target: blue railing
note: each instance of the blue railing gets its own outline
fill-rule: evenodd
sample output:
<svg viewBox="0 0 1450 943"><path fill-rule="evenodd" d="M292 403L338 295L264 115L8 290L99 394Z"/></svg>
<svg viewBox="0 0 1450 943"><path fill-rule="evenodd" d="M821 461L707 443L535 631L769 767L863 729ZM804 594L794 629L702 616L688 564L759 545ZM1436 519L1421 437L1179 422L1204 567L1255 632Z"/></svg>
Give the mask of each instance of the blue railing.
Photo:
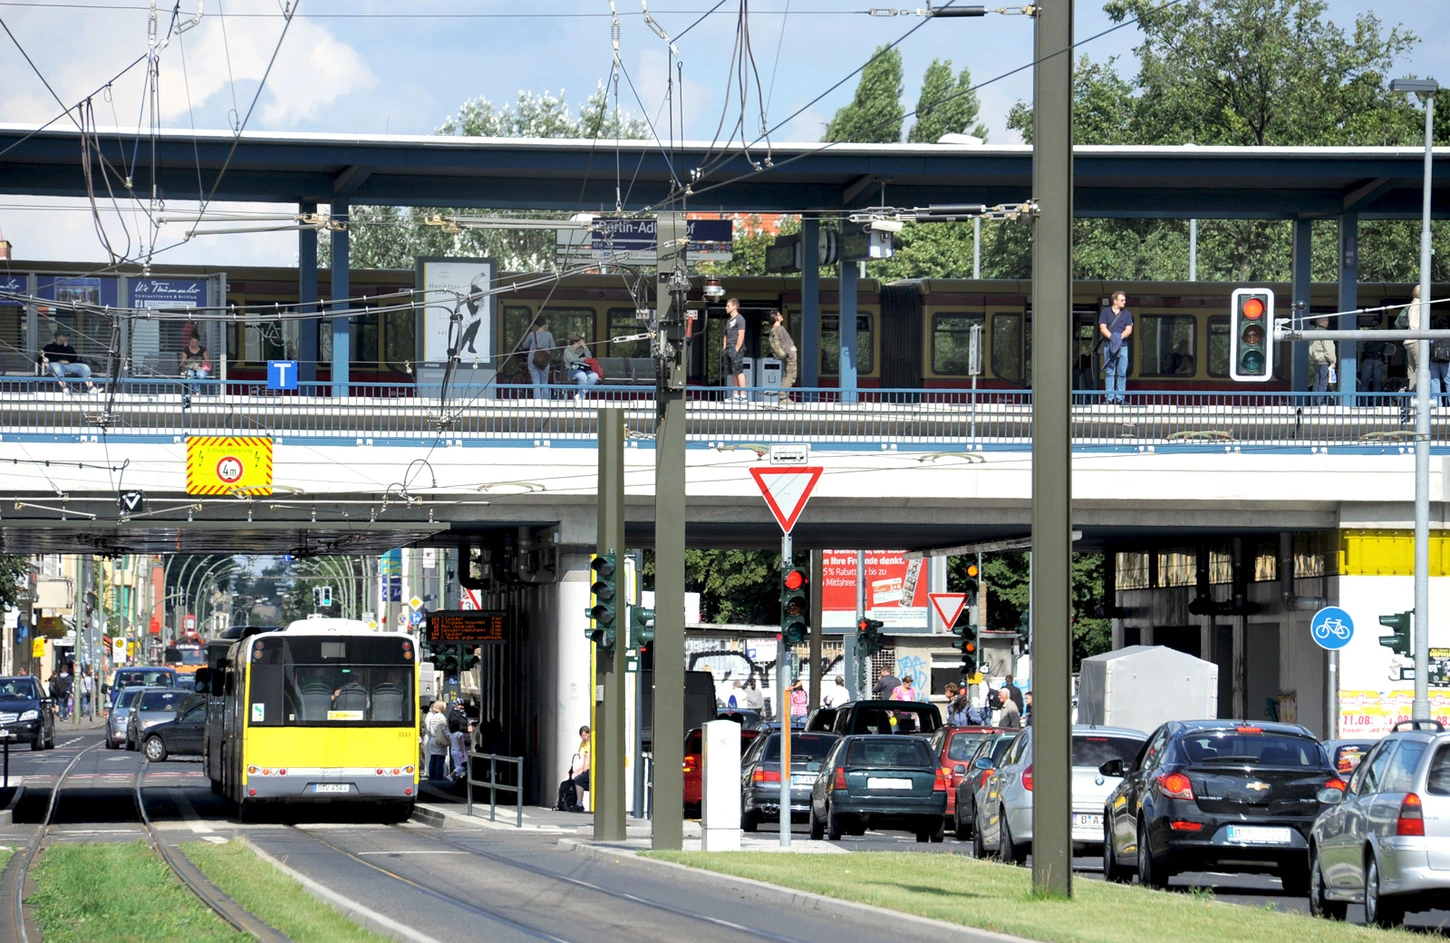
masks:
<svg viewBox="0 0 1450 943"><path fill-rule="evenodd" d="M597 435L597 407L624 408L631 436L651 438L655 423L654 391L646 386L538 387L457 382L440 398L413 384L357 384L354 397L331 398L329 383L302 384L296 391L269 391L260 383L212 380L122 380L113 387L101 379L94 394L47 378L0 378L0 435L68 436L96 434L167 437L192 434L251 434L344 441L357 439L593 442ZM699 444L766 445L776 442L809 442L825 446L1002 448L1023 446L1031 437L1031 391L1018 390L870 389L791 389L783 402L779 389L746 389L743 397L719 387L687 391L688 440ZM1077 446L1155 447L1332 446L1400 447L1413 440L1412 401L1404 394L1359 394L1351 403L1334 393L1130 391L1122 405L1106 403L1103 391L1074 392L1072 435ZM1442 397L1432 418L1431 439L1437 447L1450 444L1450 397Z"/></svg>

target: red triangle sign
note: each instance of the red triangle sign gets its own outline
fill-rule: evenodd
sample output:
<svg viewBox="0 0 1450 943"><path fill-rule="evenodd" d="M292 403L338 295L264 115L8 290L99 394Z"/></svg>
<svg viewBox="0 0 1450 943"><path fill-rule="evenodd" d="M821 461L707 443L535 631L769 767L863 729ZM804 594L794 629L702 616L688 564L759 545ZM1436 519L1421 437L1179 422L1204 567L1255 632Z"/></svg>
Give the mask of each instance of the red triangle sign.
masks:
<svg viewBox="0 0 1450 943"><path fill-rule="evenodd" d="M791 532L808 501L823 471L822 467L769 467L765 468L751 468L750 471L762 493L767 504L785 535Z"/></svg>
<svg viewBox="0 0 1450 943"><path fill-rule="evenodd" d="M933 607L947 629L951 629L965 607L967 595L963 593L930 593L929 598Z"/></svg>

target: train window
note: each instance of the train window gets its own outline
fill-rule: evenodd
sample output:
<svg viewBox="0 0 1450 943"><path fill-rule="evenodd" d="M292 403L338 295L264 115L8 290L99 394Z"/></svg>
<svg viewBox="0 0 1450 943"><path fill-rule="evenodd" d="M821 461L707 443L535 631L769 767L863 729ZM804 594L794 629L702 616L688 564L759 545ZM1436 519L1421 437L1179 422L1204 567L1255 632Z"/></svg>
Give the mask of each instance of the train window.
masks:
<svg viewBox="0 0 1450 943"><path fill-rule="evenodd" d="M998 379L1013 383L1023 383L1026 378L1024 371L1024 354L1028 352L1028 343L1024 333L1024 316L1020 313L998 313L993 314L991 320L991 366L993 375Z"/></svg>
<svg viewBox="0 0 1450 943"><path fill-rule="evenodd" d="M821 319L821 375L838 376L839 348L839 314L822 312ZM857 314L857 375L865 375L874 371L874 343L873 320L871 314Z"/></svg>
<svg viewBox="0 0 1450 943"><path fill-rule="evenodd" d="M606 344L605 339L637 334L645 330L647 324L636 319L635 308L630 308L610 308L607 315L608 338L601 339L595 352L597 356L620 358L642 358L650 356L649 340L624 341Z"/></svg>
<svg viewBox="0 0 1450 943"><path fill-rule="evenodd" d="M591 349L596 346L596 311L586 308L551 308L543 309L542 313L549 323L548 329L559 347L564 346L570 333L577 332L584 336ZM510 306L504 308L504 342L501 349L510 352L518 349L535 318L533 309L522 306Z"/></svg>
<svg viewBox="0 0 1450 943"><path fill-rule="evenodd" d="M969 375L970 347L973 326L985 326L985 316L980 314L938 313L933 316L932 329L932 372L938 375ZM985 345L985 336L981 342Z"/></svg>
<svg viewBox="0 0 1450 943"><path fill-rule="evenodd" d="M27 313L24 307L9 303L0 302L0 374L24 374L33 373L34 363L30 355L27 340Z"/></svg>
<svg viewBox="0 0 1450 943"><path fill-rule="evenodd" d="M1196 339L1196 318L1192 316L1169 316L1148 315L1139 317L1139 348L1143 351L1139 366L1139 376L1172 377L1191 377L1197 372Z"/></svg>
<svg viewBox="0 0 1450 943"><path fill-rule="evenodd" d="M1229 373L1230 351L1230 319L1226 316L1215 316L1208 319L1208 355L1207 374L1212 377L1227 377Z"/></svg>

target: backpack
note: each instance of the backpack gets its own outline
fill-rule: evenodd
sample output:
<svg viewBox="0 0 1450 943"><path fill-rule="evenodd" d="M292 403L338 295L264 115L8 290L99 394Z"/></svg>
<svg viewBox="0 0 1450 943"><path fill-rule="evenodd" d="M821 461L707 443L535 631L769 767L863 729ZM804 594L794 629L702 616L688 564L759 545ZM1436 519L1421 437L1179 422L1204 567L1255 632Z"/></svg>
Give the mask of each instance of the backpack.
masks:
<svg viewBox="0 0 1450 943"><path fill-rule="evenodd" d="M1000 693L995 690L989 690L987 697L987 707L991 710L997 710L1002 708Z"/></svg>
<svg viewBox="0 0 1450 943"><path fill-rule="evenodd" d="M1408 317L1408 307L1405 307L1398 315L1393 324L1395 330L1406 330L1409 328Z"/></svg>
<svg viewBox="0 0 1450 943"><path fill-rule="evenodd" d="M1450 362L1450 340L1434 340L1431 346L1431 361L1436 362L1445 363Z"/></svg>
<svg viewBox="0 0 1450 943"><path fill-rule="evenodd" d="M545 369L550 365L551 359L549 351L545 349L535 349L532 355L531 360L532 365L537 369Z"/></svg>

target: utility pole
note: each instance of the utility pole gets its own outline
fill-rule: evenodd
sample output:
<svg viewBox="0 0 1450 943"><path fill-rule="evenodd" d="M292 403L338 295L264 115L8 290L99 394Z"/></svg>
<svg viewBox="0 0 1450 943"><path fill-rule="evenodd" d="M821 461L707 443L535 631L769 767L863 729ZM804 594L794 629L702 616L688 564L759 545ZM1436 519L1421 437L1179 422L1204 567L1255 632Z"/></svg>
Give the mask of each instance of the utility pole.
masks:
<svg viewBox="0 0 1450 943"><path fill-rule="evenodd" d="M1033 194L1038 205L1033 242L1032 556L1030 606L1033 633L1034 753L1035 778L1033 854L1033 889L1060 896L1071 896L1071 803L1070 706L1072 533L1071 518L1071 374L1073 171L1073 1L1037 6L1035 24Z"/></svg>
<svg viewBox="0 0 1450 943"><path fill-rule="evenodd" d="M652 849L681 850L683 841L684 659L684 586L686 465L684 392L688 358L685 300L689 285L686 273L687 228L683 212L660 213L656 223L658 268L655 352L659 366L656 392L655 597L656 618L653 669L652 745L654 778L652 801Z"/></svg>
<svg viewBox="0 0 1450 943"><path fill-rule="evenodd" d="M629 644L627 611L622 598L616 596L615 644L610 648L596 647L594 690L602 693L602 703L597 708L594 734L594 840L599 841L623 841L626 836L625 805L625 690L626 648ZM616 580L623 576L625 552L624 473L624 410L616 408L600 408L598 412L599 443L597 555L611 554L616 562Z"/></svg>

